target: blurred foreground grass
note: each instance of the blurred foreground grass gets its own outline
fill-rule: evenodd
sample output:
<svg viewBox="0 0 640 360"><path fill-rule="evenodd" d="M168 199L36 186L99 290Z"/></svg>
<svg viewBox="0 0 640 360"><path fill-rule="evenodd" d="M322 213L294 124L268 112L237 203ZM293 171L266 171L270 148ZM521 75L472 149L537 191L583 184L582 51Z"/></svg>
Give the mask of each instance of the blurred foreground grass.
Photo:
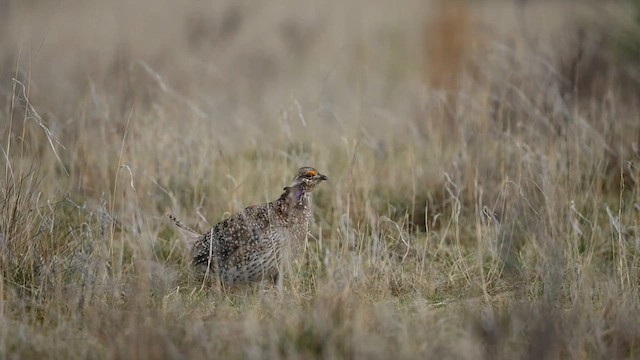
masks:
<svg viewBox="0 0 640 360"><path fill-rule="evenodd" d="M427 2L348 1L251 3L247 2L95 1L46 2L1 0L0 85L2 160L0 215L0 357L15 358L465 358L635 358L640 350L639 274L640 270L640 159L639 66L637 38L627 35L639 30L631 2ZM306 248L281 292L267 283L224 291L201 283L189 268L185 246L164 215L169 212L202 231L233 211L275 198L298 166L313 165L332 179L315 196L315 221Z"/></svg>

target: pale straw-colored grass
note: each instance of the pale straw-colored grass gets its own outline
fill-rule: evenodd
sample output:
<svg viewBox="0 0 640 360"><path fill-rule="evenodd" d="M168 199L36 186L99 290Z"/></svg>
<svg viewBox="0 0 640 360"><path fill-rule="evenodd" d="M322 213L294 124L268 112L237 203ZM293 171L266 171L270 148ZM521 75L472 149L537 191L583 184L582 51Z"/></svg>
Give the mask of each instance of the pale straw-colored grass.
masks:
<svg viewBox="0 0 640 360"><path fill-rule="evenodd" d="M5 10L0 37L0 127L2 149L0 219L0 358L115 358L634 358L640 350L639 299L640 239L638 53L619 45L639 28L627 3L383 1L268 2L73 1L56 4L44 1L0 1ZM180 232L165 216L169 212L199 232L247 205L273 200L300 165L312 165L331 178L315 195L315 219L305 250L281 290L267 283L225 290L202 282L191 270Z"/></svg>

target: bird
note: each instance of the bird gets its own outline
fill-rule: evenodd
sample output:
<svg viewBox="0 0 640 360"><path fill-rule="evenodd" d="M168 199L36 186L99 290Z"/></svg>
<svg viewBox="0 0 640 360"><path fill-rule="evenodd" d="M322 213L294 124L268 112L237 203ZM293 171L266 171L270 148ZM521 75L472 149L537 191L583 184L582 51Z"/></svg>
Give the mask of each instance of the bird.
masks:
<svg viewBox="0 0 640 360"><path fill-rule="evenodd" d="M250 206L234 214L213 226L210 230L200 236L193 242L190 253L192 263L196 269L205 274L215 274L222 283L231 285L255 282L267 279L277 282L284 268L300 250L305 241L313 214L311 193L322 182L328 180L328 177L318 172L314 167L299 168L292 183L284 188L279 198L271 202ZM183 227L176 219L172 218L178 226Z"/></svg>

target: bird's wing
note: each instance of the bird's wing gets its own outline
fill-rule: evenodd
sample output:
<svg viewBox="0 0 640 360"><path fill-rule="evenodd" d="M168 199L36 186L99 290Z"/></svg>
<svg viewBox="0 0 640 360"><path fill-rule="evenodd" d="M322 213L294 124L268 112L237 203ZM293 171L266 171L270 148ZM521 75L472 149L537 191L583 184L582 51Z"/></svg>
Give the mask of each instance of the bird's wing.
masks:
<svg viewBox="0 0 640 360"><path fill-rule="evenodd" d="M247 253L254 251L257 247L261 246L270 227L270 223L264 206L258 205L249 207L238 213L237 213L215 225L210 231L203 235L196 246L201 247L194 251L194 263L207 263L209 258L209 254L215 254L217 259L223 264L232 258L242 257Z"/></svg>

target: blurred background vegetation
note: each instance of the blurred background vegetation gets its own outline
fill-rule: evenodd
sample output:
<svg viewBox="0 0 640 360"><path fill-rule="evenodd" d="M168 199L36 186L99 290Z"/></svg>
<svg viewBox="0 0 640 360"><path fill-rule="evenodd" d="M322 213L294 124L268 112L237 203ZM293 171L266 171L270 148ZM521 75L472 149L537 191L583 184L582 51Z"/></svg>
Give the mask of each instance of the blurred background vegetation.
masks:
<svg viewBox="0 0 640 360"><path fill-rule="evenodd" d="M259 3L246 1L92 0L0 0L0 358L131 358L634 358L640 350L640 186L640 1L420 0L274 1ZM203 232L230 213L251 204L273 200L302 165L315 166L332 180L315 194L315 217L309 240L282 290L265 283L228 290L202 283L190 270L185 243L164 216L169 212Z"/></svg>

